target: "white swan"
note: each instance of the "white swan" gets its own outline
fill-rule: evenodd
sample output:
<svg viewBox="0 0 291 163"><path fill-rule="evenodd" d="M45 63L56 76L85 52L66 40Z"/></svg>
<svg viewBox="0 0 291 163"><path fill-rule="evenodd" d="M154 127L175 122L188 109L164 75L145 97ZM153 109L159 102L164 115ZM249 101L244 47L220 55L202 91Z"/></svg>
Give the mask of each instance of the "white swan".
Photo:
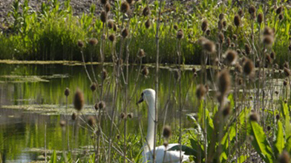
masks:
<svg viewBox="0 0 291 163"><path fill-rule="evenodd" d="M148 107L148 127L146 139L145 143L143 147L143 162L150 163L154 162L152 156L153 152L154 140L154 128L155 122L154 124L155 114L155 90L151 89L145 89L141 95L141 99L137 102L140 103L144 101L147 103ZM168 144L167 148L167 149L165 147L166 146L160 146L156 147L155 152L156 150L156 163L180 163L180 151L170 151L166 150L172 148L174 146L179 145L177 144ZM189 160L189 156L184 154L183 150L182 153L182 162ZM163 155L166 153L166 156Z"/></svg>

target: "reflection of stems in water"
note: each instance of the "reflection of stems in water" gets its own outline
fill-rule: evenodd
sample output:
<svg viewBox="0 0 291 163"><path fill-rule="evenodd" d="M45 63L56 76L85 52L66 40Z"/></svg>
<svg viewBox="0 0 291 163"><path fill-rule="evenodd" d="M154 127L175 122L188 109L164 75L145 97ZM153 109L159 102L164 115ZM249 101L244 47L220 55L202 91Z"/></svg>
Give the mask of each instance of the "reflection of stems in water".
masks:
<svg viewBox="0 0 291 163"><path fill-rule="evenodd" d="M70 134L69 130L69 126L67 125L66 124L66 128L67 140L67 150L69 151L70 150L69 145L69 132ZM68 102L68 98L66 95L66 116L67 116ZM67 124L69 122L69 118L65 118L67 119Z"/></svg>
<svg viewBox="0 0 291 163"><path fill-rule="evenodd" d="M44 146L45 158L45 162L47 162L47 158L46 147L46 130L47 126L46 128L46 123L45 121L45 126L44 139Z"/></svg>
<svg viewBox="0 0 291 163"><path fill-rule="evenodd" d="M92 81L90 76L87 70L85 61L84 57L83 50L81 50L82 59L84 68L88 78L92 84Z"/></svg>

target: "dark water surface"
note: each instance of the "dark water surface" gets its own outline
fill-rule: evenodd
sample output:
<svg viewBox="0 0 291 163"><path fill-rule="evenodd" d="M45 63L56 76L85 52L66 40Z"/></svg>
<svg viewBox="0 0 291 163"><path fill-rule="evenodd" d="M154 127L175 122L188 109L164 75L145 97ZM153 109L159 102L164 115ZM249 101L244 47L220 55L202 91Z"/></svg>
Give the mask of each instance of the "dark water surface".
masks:
<svg viewBox="0 0 291 163"><path fill-rule="evenodd" d="M72 106L74 93L77 88L81 89L84 93L86 108L82 111L83 116L94 113L93 108L94 101L99 101L94 98L90 89L90 83L82 66L50 65L28 65L2 64L0 67L0 104L0 154L2 162L26 162L43 159L44 149L50 151L54 150L61 151L67 148L62 136L63 131L59 124L61 119L70 119L71 111L65 112L66 100L64 95L64 91L66 87L70 88L71 92L68 98L68 104L71 109ZM133 96L131 103L128 107L128 111L134 114L134 118L128 121L128 134L140 134L139 129L139 123L143 123L146 128L147 120L146 104L143 104L139 107L135 104L144 88L154 88L154 69L150 69L150 74L146 77L140 75L138 83L136 80L139 66L130 66L130 77L129 88L130 92ZM162 69L159 76L160 82L160 91L159 126L161 127L164 122L171 125L173 130L177 129L178 119L179 114L177 102L170 94L177 95L177 88L175 82L174 72L169 70ZM182 76L183 114L193 112L195 103L194 98L195 82L191 71L184 71ZM114 89L113 85L112 66L105 66L108 73L108 77L105 81L104 96L103 100L107 103L106 112L111 115L112 105L112 100ZM84 128L79 128L78 147L92 145L88 129ZM75 145L76 141L72 133L75 127L73 120L67 120L70 138L70 146ZM105 133L109 133L109 128L110 120L104 118L103 124ZM100 77L101 67L95 65L94 68L97 76L97 80L101 81ZM120 101L117 105L117 116L122 112L122 100L118 100ZM120 91L119 98L124 98L124 93ZM121 131L123 128L123 123L117 125ZM183 120L184 127L188 121ZM136 92L132 91L136 86ZM91 70L89 66L87 70ZM67 116L63 115L67 112ZM117 122L120 122L117 117Z"/></svg>

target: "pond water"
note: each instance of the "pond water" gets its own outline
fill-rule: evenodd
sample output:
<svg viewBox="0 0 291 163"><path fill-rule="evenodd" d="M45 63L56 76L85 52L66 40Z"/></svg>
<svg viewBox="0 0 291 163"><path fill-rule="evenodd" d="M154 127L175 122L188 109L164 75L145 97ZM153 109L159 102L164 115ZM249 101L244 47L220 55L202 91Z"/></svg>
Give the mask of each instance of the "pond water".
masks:
<svg viewBox="0 0 291 163"><path fill-rule="evenodd" d="M84 92L85 102L85 107L82 113L84 117L91 114L95 114L93 108L96 98L92 93L90 89L91 84L85 73L84 69L81 65L77 66L57 64L0 64L0 71L0 154L2 162L29 162L35 160L43 160L44 148L49 153L54 150L61 151L67 149L63 136L63 129L59 126L61 119L67 119L67 125L69 129L69 140L71 145L75 145L79 147L84 147L92 144L89 131L85 128L79 128L78 142L74 137L73 131L75 127L75 123L70 118L73 111L73 95L77 87ZM138 106L134 103L140 98L141 91L146 88L154 88L154 69L150 69L148 77L140 76L138 82L135 81L140 70L138 66L130 66L129 83L129 91L133 96L127 111L133 113L133 118L128 120L128 135L140 135L139 124L143 123L144 128L147 124L146 105L144 104ZM159 131L164 123L171 125L173 131L177 130L179 113L177 102L174 97L177 93L178 88L175 81L175 73L167 69L161 69L159 75L160 85ZM182 76L183 116L187 113L195 111L195 81L191 71L183 71ZM112 67L109 65L105 67L108 72L108 77L105 81L104 94L103 100L107 103L106 112L111 115L114 88L113 84ZM110 127L105 127L110 125L110 120L105 117L101 124L104 128L104 133L109 133ZM64 91L67 86L71 91L68 100L68 110L66 110L66 98L64 95ZM94 65L94 69L96 73L97 80L100 81L101 65ZM117 117L117 126L122 134L123 125ZM123 109L120 103L117 106L117 115L120 115ZM183 117L183 126L187 126L188 122ZM124 94L120 93L119 98L123 98ZM89 66L87 70L91 70Z"/></svg>

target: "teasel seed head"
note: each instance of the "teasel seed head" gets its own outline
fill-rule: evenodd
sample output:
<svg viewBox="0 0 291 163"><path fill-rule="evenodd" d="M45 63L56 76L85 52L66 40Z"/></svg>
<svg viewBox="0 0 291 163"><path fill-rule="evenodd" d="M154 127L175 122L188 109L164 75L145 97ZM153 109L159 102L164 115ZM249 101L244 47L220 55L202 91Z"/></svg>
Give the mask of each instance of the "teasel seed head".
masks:
<svg viewBox="0 0 291 163"><path fill-rule="evenodd" d="M220 32L218 36L219 38L219 42L222 44L224 41L224 37L223 33Z"/></svg>
<svg viewBox="0 0 291 163"><path fill-rule="evenodd" d="M98 105L98 109L101 110L105 109L106 107L106 103L103 101L99 101Z"/></svg>
<svg viewBox="0 0 291 163"><path fill-rule="evenodd" d="M128 118L132 119L133 117L133 113L128 113L127 116Z"/></svg>
<svg viewBox="0 0 291 163"><path fill-rule="evenodd" d="M225 58L227 63L230 65L234 65L236 63L238 56L236 51L234 50L227 50L225 56L226 54L226 58Z"/></svg>
<svg viewBox="0 0 291 163"><path fill-rule="evenodd" d="M263 21L263 14L261 13L259 13L257 17L257 21L260 25Z"/></svg>
<svg viewBox="0 0 291 163"><path fill-rule="evenodd" d="M205 18L202 22L201 28L204 33L207 29L208 27L208 22Z"/></svg>
<svg viewBox="0 0 291 163"><path fill-rule="evenodd" d="M276 14L278 15L281 14L281 13L283 9L281 5L280 8L279 6L276 10Z"/></svg>
<svg viewBox="0 0 291 163"><path fill-rule="evenodd" d="M250 116L250 121L252 121L259 122L260 120L259 114L255 112L253 112Z"/></svg>
<svg viewBox="0 0 291 163"><path fill-rule="evenodd" d="M102 11L100 17L101 21L104 23L106 23L107 19L107 13L104 11Z"/></svg>
<svg viewBox="0 0 291 163"><path fill-rule="evenodd" d="M75 114L74 112L71 117L73 121L76 120L77 116L76 112Z"/></svg>
<svg viewBox="0 0 291 163"><path fill-rule="evenodd" d="M108 74L107 70L105 69L103 69L101 73L101 77L103 81L104 80L107 78Z"/></svg>
<svg viewBox="0 0 291 163"><path fill-rule="evenodd" d="M207 29L206 31L206 35L209 36L211 32L210 29Z"/></svg>
<svg viewBox="0 0 291 163"><path fill-rule="evenodd" d="M256 10L257 9L253 6L250 6L248 10L252 18L255 18Z"/></svg>
<svg viewBox="0 0 291 163"><path fill-rule="evenodd" d="M270 46L273 44L273 40L274 41L272 36L268 35L264 36L262 41L265 45Z"/></svg>
<svg viewBox="0 0 291 163"><path fill-rule="evenodd" d="M235 15L234 20L234 22L235 26L239 27L241 23L240 17L237 15Z"/></svg>
<svg viewBox="0 0 291 163"><path fill-rule="evenodd" d="M287 77L291 76L291 72L289 68L284 68L284 72L286 77Z"/></svg>
<svg viewBox="0 0 291 163"><path fill-rule="evenodd" d="M121 34L123 38L126 38L127 37L129 33L127 29L128 28L125 28L123 29Z"/></svg>
<svg viewBox="0 0 291 163"><path fill-rule="evenodd" d="M141 72L143 72L141 73L145 76L148 76L149 72L149 69L146 67L144 67Z"/></svg>
<svg viewBox="0 0 291 163"><path fill-rule="evenodd" d="M105 4L104 8L107 14L110 10L111 8L111 5L108 3L106 3L106 6Z"/></svg>
<svg viewBox="0 0 291 163"><path fill-rule="evenodd" d="M206 89L204 85L202 84L201 84L197 86L196 91L196 97L200 100L204 98L202 97L204 97L206 93Z"/></svg>
<svg viewBox="0 0 291 163"><path fill-rule="evenodd" d="M218 87L219 91L221 94L223 96L227 95L231 87L231 80L229 72L227 69L225 69L221 71L218 75Z"/></svg>
<svg viewBox="0 0 291 163"><path fill-rule="evenodd" d="M125 119L126 117L125 113L122 112L120 115L121 120L122 119Z"/></svg>
<svg viewBox="0 0 291 163"><path fill-rule="evenodd" d="M143 10L143 16L145 16L145 17L149 15L150 13L150 9L147 5Z"/></svg>
<svg viewBox="0 0 291 163"><path fill-rule="evenodd" d="M286 151L284 151L280 154L279 159L279 163L290 163L290 157L288 152Z"/></svg>
<svg viewBox="0 0 291 163"><path fill-rule="evenodd" d="M98 106L97 102L94 106L94 107L97 112L98 108Z"/></svg>
<svg viewBox="0 0 291 163"><path fill-rule="evenodd" d="M84 42L82 40L78 40L78 44L77 42L79 48L83 48L84 46Z"/></svg>
<svg viewBox="0 0 291 163"><path fill-rule="evenodd" d="M66 125L66 121L62 120L60 122L60 126L63 127Z"/></svg>
<svg viewBox="0 0 291 163"><path fill-rule="evenodd" d="M165 126L163 129L163 137L167 139L171 136L171 130L170 126Z"/></svg>
<svg viewBox="0 0 291 163"><path fill-rule="evenodd" d="M113 20L109 20L107 24L108 28L111 29L114 27L114 21Z"/></svg>
<svg viewBox="0 0 291 163"><path fill-rule="evenodd" d="M193 74L194 73L196 73L196 68L194 66L192 69Z"/></svg>
<svg viewBox="0 0 291 163"><path fill-rule="evenodd" d="M179 39L179 40L183 38L184 36L184 34L182 30L180 30L182 29L178 30L177 35L177 39Z"/></svg>
<svg viewBox="0 0 291 163"><path fill-rule="evenodd" d="M246 59L243 66L243 70L246 75L251 75L252 74L254 70L254 66L253 62L249 59Z"/></svg>
<svg viewBox="0 0 291 163"><path fill-rule="evenodd" d="M138 53L138 57L141 58L145 57L145 53L143 49L140 49Z"/></svg>
<svg viewBox="0 0 291 163"><path fill-rule="evenodd" d="M263 33L263 35L267 36L265 35L269 35L273 36L274 32L271 28L267 27L265 27Z"/></svg>
<svg viewBox="0 0 291 163"><path fill-rule="evenodd" d="M115 40L115 35L114 34L110 34L108 38L111 42L114 42Z"/></svg>
<svg viewBox="0 0 291 163"><path fill-rule="evenodd" d="M238 78L237 81L238 85L242 85L243 83L243 79L242 78Z"/></svg>
<svg viewBox="0 0 291 163"><path fill-rule="evenodd" d="M125 1L124 0L121 4L120 11L123 13L127 13L130 7L128 3Z"/></svg>
<svg viewBox="0 0 291 163"><path fill-rule="evenodd" d="M87 121L89 125L89 126L94 127L96 123L96 121L94 117L93 116L89 116L91 117L88 117L88 121Z"/></svg>
<svg viewBox="0 0 291 163"><path fill-rule="evenodd" d="M214 53L216 51L215 44L211 41L207 39L203 42L202 43L204 50L205 50L209 53Z"/></svg>
<svg viewBox="0 0 291 163"><path fill-rule="evenodd" d="M66 88L64 92L65 96L68 97L70 93L70 92L69 88Z"/></svg>
<svg viewBox="0 0 291 163"><path fill-rule="evenodd" d="M251 51L251 49L249 45L247 44L245 44L245 51L247 55L250 55Z"/></svg>
<svg viewBox="0 0 291 163"><path fill-rule="evenodd" d="M278 17L280 21L284 19L283 13L282 15L281 13Z"/></svg>
<svg viewBox="0 0 291 163"><path fill-rule="evenodd" d="M74 107L77 111L81 111L83 109L84 103L84 97L82 92L78 89L77 90L74 97Z"/></svg>
<svg viewBox="0 0 291 163"><path fill-rule="evenodd" d="M278 95L280 93L277 91L275 91L275 94Z"/></svg>
<svg viewBox="0 0 291 163"><path fill-rule="evenodd" d="M172 27L176 30L178 30L178 26L176 24Z"/></svg>
<svg viewBox="0 0 291 163"><path fill-rule="evenodd" d="M100 0L101 4L105 5L106 4L108 0Z"/></svg>
<svg viewBox="0 0 291 163"><path fill-rule="evenodd" d="M94 92L97 88L97 87L96 83L92 83L90 87L91 91Z"/></svg>
<svg viewBox="0 0 291 163"><path fill-rule="evenodd" d="M89 40L89 44L93 46L97 45L98 41L96 38L92 38L90 39Z"/></svg>
<svg viewBox="0 0 291 163"><path fill-rule="evenodd" d="M266 55L266 63L268 64L272 64L273 60L270 55Z"/></svg>
<svg viewBox="0 0 291 163"><path fill-rule="evenodd" d="M148 19L145 23L145 27L148 29L151 25L151 21Z"/></svg>
<svg viewBox="0 0 291 163"><path fill-rule="evenodd" d="M219 20L223 20L224 18L224 14L222 13L220 13L219 18Z"/></svg>
<svg viewBox="0 0 291 163"><path fill-rule="evenodd" d="M238 12L238 15L241 17L243 17L243 13L244 14L241 8Z"/></svg>

